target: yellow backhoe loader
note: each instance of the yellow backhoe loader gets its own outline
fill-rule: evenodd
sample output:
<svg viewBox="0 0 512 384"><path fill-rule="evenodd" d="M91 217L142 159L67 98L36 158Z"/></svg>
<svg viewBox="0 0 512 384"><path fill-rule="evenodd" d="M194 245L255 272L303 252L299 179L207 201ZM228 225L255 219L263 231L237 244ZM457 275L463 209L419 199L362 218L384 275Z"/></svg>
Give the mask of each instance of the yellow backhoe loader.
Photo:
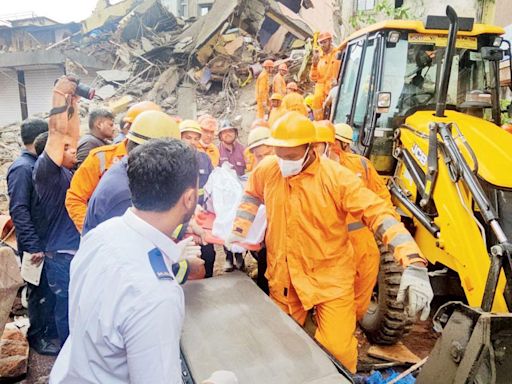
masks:
<svg viewBox="0 0 512 384"><path fill-rule="evenodd" d="M512 316L508 313L512 307L512 271L510 239L512 235L512 135L501 128L500 92L499 65L506 56L510 62L510 44L501 37L505 30L499 27L474 23L471 18L458 18L452 7L447 7L447 16L428 16L426 22L393 20L380 23L358 31L341 44L342 67L340 72L338 97L331 115L332 121L347 123L354 127L354 150L368 157L382 176L386 178L394 203L429 263L429 273L435 293L444 303L434 317L434 326L443 332L418 379L418 383L479 383L510 382L508 371L512 366ZM374 300L361 325L371 341L389 345L397 341L409 330L413 320L404 315L403 306L395 302L402 270L383 248L380 272Z"/></svg>

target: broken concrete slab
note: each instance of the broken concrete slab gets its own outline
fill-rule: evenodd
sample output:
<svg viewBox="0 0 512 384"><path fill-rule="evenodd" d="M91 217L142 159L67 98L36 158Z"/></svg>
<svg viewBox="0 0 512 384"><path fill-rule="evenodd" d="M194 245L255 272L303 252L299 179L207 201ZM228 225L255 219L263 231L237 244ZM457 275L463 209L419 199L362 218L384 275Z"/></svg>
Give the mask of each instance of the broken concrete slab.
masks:
<svg viewBox="0 0 512 384"><path fill-rule="evenodd" d="M240 36L239 36L224 46L225 52L229 55L234 55L237 50L241 48L244 44L244 37Z"/></svg>
<svg viewBox="0 0 512 384"><path fill-rule="evenodd" d="M111 84L107 85L106 85L96 90L96 96L104 100L108 99L113 96L116 92L116 90L113 85L109 85Z"/></svg>
<svg viewBox="0 0 512 384"><path fill-rule="evenodd" d="M367 355L378 358L383 360L411 364L415 364L421 361L421 359L407 348L403 343L399 342L394 345L372 345L368 350Z"/></svg>
<svg viewBox="0 0 512 384"><path fill-rule="evenodd" d="M118 33L122 41L126 42L133 39L140 39L143 35L145 31L145 27L155 32L170 31L175 29L178 27L176 17L163 6L159 0L146 0L136 6L133 10L120 20L118 27Z"/></svg>
<svg viewBox="0 0 512 384"><path fill-rule="evenodd" d="M239 0L215 0L211 9L206 15L202 16L193 24L179 36L178 41L182 41L192 38L194 42L183 47L175 46L175 53L190 53L197 51L207 43L213 37L220 32L222 28L231 15L232 15L239 4Z"/></svg>
<svg viewBox="0 0 512 384"><path fill-rule="evenodd" d="M195 119L197 115L196 94L196 90L194 85L190 84L184 84L178 88L177 93L178 98L177 113L181 118L186 119Z"/></svg>
<svg viewBox="0 0 512 384"><path fill-rule="evenodd" d="M28 369L29 345L26 336L22 330L18 329L14 323L7 324L0 340L0 380L5 379L13 379L20 378L26 374Z"/></svg>
<svg viewBox="0 0 512 384"><path fill-rule="evenodd" d="M176 66L171 66L161 74L156 82L152 88L147 95L147 99L158 103L163 99L167 98L174 92L182 77L182 71Z"/></svg>
<svg viewBox="0 0 512 384"><path fill-rule="evenodd" d="M120 70L104 70L100 71L97 71L97 74L106 81L109 82L124 82L128 80L132 74L130 71Z"/></svg>

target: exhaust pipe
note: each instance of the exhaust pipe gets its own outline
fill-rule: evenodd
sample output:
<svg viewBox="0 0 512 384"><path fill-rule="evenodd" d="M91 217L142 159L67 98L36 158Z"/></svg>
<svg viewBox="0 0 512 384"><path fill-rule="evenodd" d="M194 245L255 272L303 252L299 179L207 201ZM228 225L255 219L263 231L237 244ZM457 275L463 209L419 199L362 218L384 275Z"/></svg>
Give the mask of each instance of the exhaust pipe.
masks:
<svg viewBox="0 0 512 384"><path fill-rule="evenodd" d="M447 46L444 59L439 87L437 94L436 107L435 117L444 117L444 114L446 107L447 94L451 71L453 57L455 52L456 43L456 39L458 31L458 16L454 9L448 5L446 9L446 14L450 22L448 36Z"/></svg>

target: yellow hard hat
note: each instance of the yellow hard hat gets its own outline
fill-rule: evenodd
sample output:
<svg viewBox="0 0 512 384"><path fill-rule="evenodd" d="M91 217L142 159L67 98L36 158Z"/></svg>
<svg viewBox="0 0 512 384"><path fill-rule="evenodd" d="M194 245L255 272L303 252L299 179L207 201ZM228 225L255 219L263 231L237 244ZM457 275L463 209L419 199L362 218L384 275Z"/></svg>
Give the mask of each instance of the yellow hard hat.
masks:
<svg viewBox="0 0 512 384"><path fill-rule="evenodd" d="M161 111L161 110L160 106L159 106L153 102L149 101L143 101L133 105L127 110L126 114L123 119L123 122L133 123L133 122L137 116L141 113L145 111L153 110L154 111Z"/></svg>
<svg viewBox="0 0 512 384"><path fill-rule="evenodd" d="M283 100L283 96L281 94L277 93L273 93L271 96L270 100L277 100L281 101Z"/></svg>
<svg viewBox="0 0 512 384"><path fill-rule="evenodd" d="M308 118L296 111L292 111L286 113L275 122L271 129L271 137L267 140L267 145L281 147L295 147L316 142L316 131L314 125Z"/></svg>
<svg viewBox="0 0 512 384"><path fill-rule="evenodd" d="M321 121L317 121L313 122L316 130L317 142L322 143L335 143L335 128L333 124L328 120L323 120Z"/></svg>
<svg viewBox="0 0 512 384"><path fill-rule="evenodd" d="M179 125L179 127L180 133L189 132L194 132L200 134L202 134L201 126L200 125L197 121L193 120L183 120Z"/></svg>
<svg viewBox="0 0 512 384"><path fill-rule="evenodd" d="M311 109L313 102L313 98L314 98L312 94L308 94L305 98L304 100L306 105L310 107Z"/></svg>
<svg viewBox="0 0 512 384"><path fill-rule="evenodd" d="M149 111L144 111L137 116L133 122L127 135L127 139L138 144L142 144L151 139L164 138L173 138L180 139L181 137L178 122L169 115L163 112L151 110Z"/></svg>
<svg viewBox="0 0 512 384"><path fill-rule="evenodd" d="M252 149L258 147L258 146L266 144L268 139L270 138L270 129L266 127L260 126L256 126L256 127L252 129L249 133L248 138L248 149Z"/></svg>
<svg viewBox="0 0 512 384"><path fill-rule="evenodd" d="M341 124L335 124L335 139L339 140L343 142L351 144L353 140L352 141L353 133L353 129L349 125L344 123L339 123Z"/></svg>

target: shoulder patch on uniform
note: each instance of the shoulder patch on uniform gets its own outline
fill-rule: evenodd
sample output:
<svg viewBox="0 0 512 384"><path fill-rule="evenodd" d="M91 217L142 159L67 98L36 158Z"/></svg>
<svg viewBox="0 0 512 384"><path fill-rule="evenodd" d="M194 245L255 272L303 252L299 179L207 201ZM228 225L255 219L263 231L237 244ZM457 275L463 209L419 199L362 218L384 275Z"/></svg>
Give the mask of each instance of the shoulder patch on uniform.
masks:
<svg viewBox="0 0 512 384"><path fill-rule="evenodd" d="M148 252L148 255L151 266L155 274L158 279L163 279L172 280L174 279L172 275L169 271L167 267L163 258L163 254L161 252L158 248L154 248Z"/></svg>

